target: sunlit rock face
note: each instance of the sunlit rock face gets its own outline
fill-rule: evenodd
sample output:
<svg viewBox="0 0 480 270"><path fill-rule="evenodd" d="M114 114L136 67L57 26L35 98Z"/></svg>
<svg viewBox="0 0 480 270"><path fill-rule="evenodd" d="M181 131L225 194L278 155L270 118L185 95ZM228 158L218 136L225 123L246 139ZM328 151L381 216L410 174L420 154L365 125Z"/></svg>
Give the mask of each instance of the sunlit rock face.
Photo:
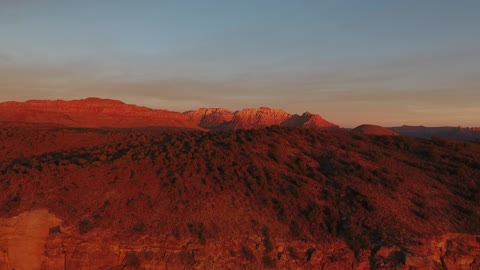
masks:
<svg viewBox="0 0 480 270"><path fill-rule="evenodd" d="M194 111L185 112L186 115L201 127L213 130L220 131L244 129L255 129L273 126L308 128L332 128L339 127L325 120L318 115L312 114L307 112L301 115L294 114L290 114L280 109L273 109L265 107L258 108L244 109L233 112L219 108L201 109Z"/></svg>
<svg viewBox="0 0 480 270"><path fill-rule="evenodd" d="M187 115L188 119L200 127L208 129L212 129L217 127L226 122L231 121L234 116L234 113L228 110L221 108L200 108L200 109L183 113Z"/></svg>
<svg viewBox="0 0 480 270"><path fill-rule="evenodd" d="M46 210L43 209L24 212L14 217L0 219L0 269L11 270L11 269L22 270L29 270L42 269L42 261L45 260L45 245L48 240L50 228L54 227L60 224L60 220Z"/></svg>
<svg viewBox="0 0 480 270"><path fill-rule="evenodd" d="M216 130L256 129L275 125L289 127L318 128L331 128L337 126L325 120L318 115L307 113L300 115L292 115L282 110L263 107L256 109L245 109L233 112L222 108L201 108L197 110L182 113L149 108L128 104L115 100L91 98L80 100L67 101L59 100L34 100L23 102L8 102L0 103L0 123L17 126L24 125L39 125L69 127L96 128L123 128L156 127L183 129Z"/></svg>
<svg viewBox="0 0 480 270"><path fill-rule="evenodd" d="M70 127L86 127L90 128L99 127L125 128L146 127L167 127L193 129L200 129L198 126L189 121L185 115L181 113L163 110L156 110L138 106L126 104L120 101L106 99L90 98L80 100L67 101L59 100L54 101L42 100L36 100L24 102L10 102L0 103L0 122L14 124L25 123L42 124L46 124Z"/></svg>

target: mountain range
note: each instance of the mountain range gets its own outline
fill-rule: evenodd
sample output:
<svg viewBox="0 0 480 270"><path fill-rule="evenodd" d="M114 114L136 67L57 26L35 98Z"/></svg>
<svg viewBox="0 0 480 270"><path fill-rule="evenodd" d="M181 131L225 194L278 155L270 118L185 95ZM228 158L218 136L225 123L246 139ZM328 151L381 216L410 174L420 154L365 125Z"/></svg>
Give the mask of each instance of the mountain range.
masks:
<svg viewBox="0 0 480 270"><path fill-rule="evenodd" d="M166 130L177 129L189 130L222 131L245 129L255 129L273 126L296 128L332 129L339 128L339 126L324 119L319 115L306 112L300 115L296 114L290 114L280 109L273 109L265 107L244 109L233 111L222 108L204 108L183 112L177 112L159 109L154 109L125 103L117 100L94 98L67 101L61 100L32 100L24 102L15 102L11 101L0 103L0 124L6 126L36 126L90 128L154 128ZM395 134L406 136L425 138L436 137L467 141L480 139L480 128L452 127L401 126L385 128L373 125L362 125L351 130L366 134L379 135Z"/></svg>
<svg viewBox="0 0 480 270"><path fill-rule="evenodd" d="M237 111L231 111L220 108L204 108L183 113L149 108L126 104L121 101L95 98L89 98L81 100L66 101L60 100L51 101L47 100L34 100L23 102L8 102L0 103L0 123L13 125L24 124L36 124L68 127L103 128L126 128L153 127L210 130L220 131L242 129L253 129L277 125L285 127L320 128L334 128L339 127L327 121L318 115L307 113L300 115L288 113L282 110L272 109L264 107L256 109L245 109Z"/></svg>

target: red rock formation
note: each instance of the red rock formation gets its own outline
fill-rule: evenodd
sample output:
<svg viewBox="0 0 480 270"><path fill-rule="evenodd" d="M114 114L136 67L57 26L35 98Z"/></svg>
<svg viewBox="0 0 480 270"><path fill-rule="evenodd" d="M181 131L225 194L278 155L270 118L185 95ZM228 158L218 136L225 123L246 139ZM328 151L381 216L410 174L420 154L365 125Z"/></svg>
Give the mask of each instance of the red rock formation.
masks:
<svg viewBox="0 0 480 270"><path fill-rule="evenodd" d="M139 106L126 104L120 101L105 99L91 98L80 100L67 101L59 100L54 101L38 100L33 100L25 102L10 102L0 103L0 122L9 123L29 123L57 125L71 127L106 127L121 128L144 127L167 127L199 129L199 127L191 123L184 114L163 110L155 110Z"/></svg>
<svg viewBox="0 0 480 270"><path fill-rule="evenodd" d="M208 129L212 129L232 120L234 115L231 111L221 108L201 108L194 111L188 111L183 114L188 115L188 119L200 127Z"/></svg>
<svg viewBox="0 0 480 270"><path fill-rule="evenodd" d="M193 111L181 113L163 110L156 110L134 105L126 104L120 101L95 98L88 98L81 100L66 101L60 100L51 101L45 100L34 100L23 102L8 102L0 103L0 123L13 125L29 125L34 124L38 125L93 128L98 127L124 128L147 127L163 127L218 130L255 129L275 125L290 127L321 128L337 126L328 122L317 115L306 113L300 116L289 114L282 110L278 110L262 107L258 109L245 109L233 112L220 108L203 108Z"/></svg>
<svg viewBox="0 0 480 270"><path fill-rule="evenodd" d="M185 112L189 117L191 119L201 127L213 130L224 130L251 129L256 129L276 125L286 127L317 128L332 128L337 126L325 120L318 115L312 114L307 112L300 116L296 114L292 115L280 109L273 109L265 107L262 107L257 109L253 108L232 112L227 110L218 108L208 109L203 108L196 111Z"/></svg>

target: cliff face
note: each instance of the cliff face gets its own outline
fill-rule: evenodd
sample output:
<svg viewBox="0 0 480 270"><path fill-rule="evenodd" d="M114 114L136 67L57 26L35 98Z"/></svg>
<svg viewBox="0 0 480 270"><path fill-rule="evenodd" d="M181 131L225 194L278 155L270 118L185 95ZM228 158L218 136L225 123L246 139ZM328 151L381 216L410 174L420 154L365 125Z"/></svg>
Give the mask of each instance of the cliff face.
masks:
<svg viewBox="0 0 480 270"><path fill-rule="evenodd" d="M297 240L281 239L268 240L275 258L265 257L265 238L258 236L239 238L226 238L204 243L196 238L178 238L171 234L141 237L127 242L112 238L111 231L101 231L80 235L76 228L62 226L62 221L44 209L39 209L22 213L18 216L0 219L0 270L14 270L119 269L260 269L274 268L279 269L350 269L356 270L379 269L478 269L480 265L480 235L454 234L447 234L427 239L416 239L420 245L405 251L405 247L393 246L383 246L374 251L366 250L357 255L342 241L333 242L328 245L315 244Z"/></svg>
<svg viewBox="0 0 480 270"><path fill-rule="evenodd" d="M188 118L191 121L195 124L203 128L209 129L213 129L223 124L232 120L235 114L230 111L222 108L201 108L194 111L189 111L184 113Z"/></svg>
<svg viewBox="0 0 480 270"><path fill-rule="evenodd" d="M325 120L318 115L307 113L300 115L295 114L293 115L279 109L274 109L263 107L256 109L245 109L233 112L223 109L213 108L215 109L201 109L194 111L185 112L186 115L201 127L217 131L221 130L256 129L276 125L284 127L313 128L332 128L339 127Z"/></svg>

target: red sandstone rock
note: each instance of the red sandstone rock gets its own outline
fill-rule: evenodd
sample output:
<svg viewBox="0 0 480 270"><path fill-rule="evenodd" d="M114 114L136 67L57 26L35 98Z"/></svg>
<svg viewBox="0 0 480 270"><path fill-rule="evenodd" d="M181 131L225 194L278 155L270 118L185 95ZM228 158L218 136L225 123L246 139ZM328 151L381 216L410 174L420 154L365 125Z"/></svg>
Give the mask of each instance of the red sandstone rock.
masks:
<svg viewBox="0 0 480 270"><path fill-rule="evenodd" d="M196 125L191 123L186 116L180 113L163 110L155 110L139 106L126 104L120 101L94 98L89 98L81 100L66 101L60 100L53 101L37 100L33 100L25 102L10 102L0 103L0 122L15 123L25 123L50 124L71 127L105 127L122 128L145 127L171 127L180 128L201 129Z"/></svg>
<svg viewBox="0 0 480 270"><path fill-rule="evenodd" d="M95 98L88 98L81 100L66 101L60 100L51 101L45 100L34 100L23 102L8 102L0 103L0 123L14 125L37 125L93 128L98 127L123 128L150 127L161 127L195 129L223 130L252 129L266 127L274 125L289 127L316 128L329 128L337 126L323 119L317 115L306 113L302 115L291 115L282 110L277 110L263 107L256 109L245 109L233 112L220 108L203 108L193 111L181 113L163 110L157 110L139 106L126 104L120 101Z"/></svg>
<svg viewBox="0 0 480 270"><path fill-rule="evenodd" d="M222 108L201 108L197 110L185 112L184 114L187 115L188 119L197 125L203 128L212 129L232 120L234 116L232 112Z"/></svg>
<svg viewBox="0 0 480 270"><path fill-rule="evenodd" d="M274 109L263 107L257 109L251 108L233 112L223 109L216 108L210 109L206 109L204 108L194 111L185 112L189 117L193 121L202 127L214 130L226 130L249 129L254 129L272 126L275 125L286 127L315 128L332 128L337 126L325 120L318 115L309 113L305 113L301 116L296 114L292 115L280 109Z"/></svg>

